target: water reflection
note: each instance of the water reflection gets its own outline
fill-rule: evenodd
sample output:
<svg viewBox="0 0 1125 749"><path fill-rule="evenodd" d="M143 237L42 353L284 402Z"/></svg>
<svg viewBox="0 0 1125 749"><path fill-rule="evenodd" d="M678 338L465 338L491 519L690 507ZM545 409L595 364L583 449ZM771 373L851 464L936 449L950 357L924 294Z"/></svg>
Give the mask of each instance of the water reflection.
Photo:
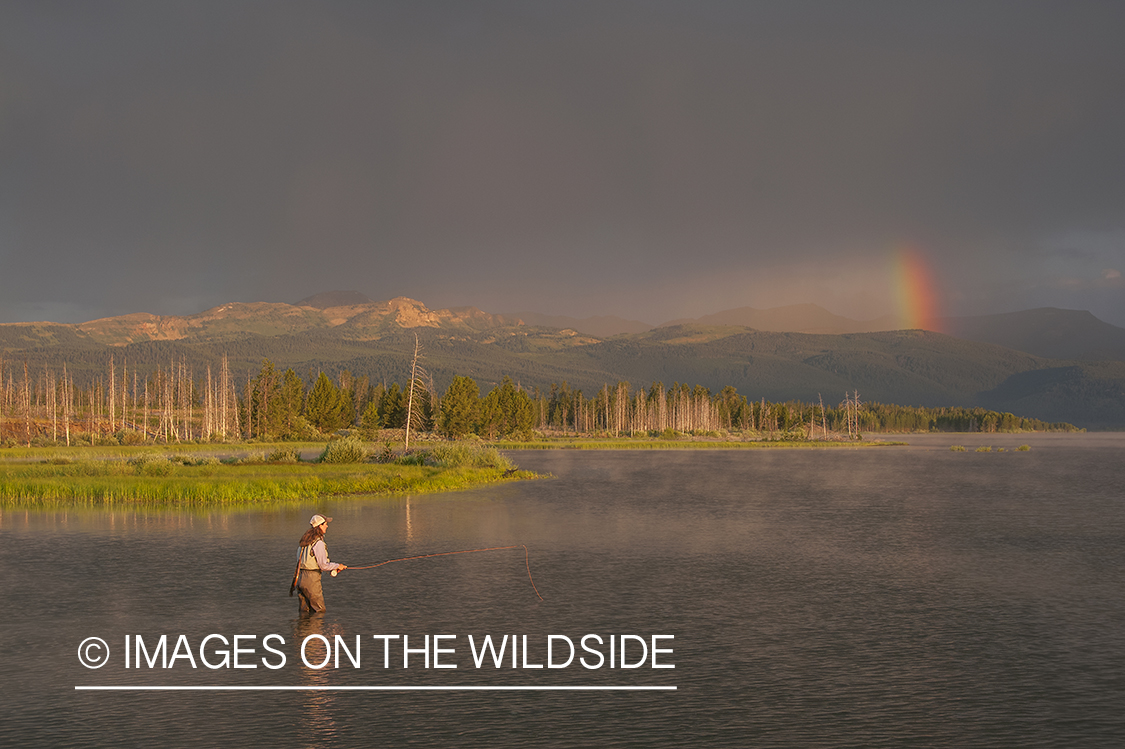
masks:
<svg viewBox="0 0 1125 749"><path fill-rule="evenodd" d="M325 643L333 643L336 635L344 635L343 628L336 623L326 624L323 612L313 615L301 616L294 620L292 641L297 660L300 664L300 686L331 686L331 669L332 648ZM302 733L308 745L315 745L319 742L331 740L337 733L337 711L333 709L339 697L338 693L328 690L299 691L302 709ZM313 665L326 664L320 668L311 668L305 664L305 660ZM304 647L304 659L299 655Z"/></svg>
<svg viewBox="0 0 1125 749"><path fill-rule="evenodd" d="M9 700L4 739L26 745L161 744L173 730L178 744L300 746L361 744L475 746L869 746L1115 746L1125 731L1119 667L1125 655L1125 502L1125 437L1097 437L1086 450L1080 440L1033 441L1030 453L954 453L938 443L915 449L642 453L520 453L518 462L558 478L452 494L388 499L348 499L267 510L162 512L140 509L0 510L0 564L27 574L12 588L0 652L17 686ZM421 636L440 633L504 636L673 634L674 671L474 669L465 659L457 670L381 668L381 644L363 668L305 668L299 646L308 635L373 642L372 634ZM208 633L288 634L289 665L279 672L186 673L81 669L73 652L82 638L180 632L197 641ZM314 692L243 696L72 695L78 683L165 683L172 677L194 683L266 683L318 686L396 684L676 684L681 691L657 694L424 694ZM325 577L329 614L295 619L290 587L294 541L316 511L333 516L332 557L356 566L419 553L527 543L543 603L534 598L519 551L444 557ZM309 660L325 658L324 643L312 642Z"/></svg>

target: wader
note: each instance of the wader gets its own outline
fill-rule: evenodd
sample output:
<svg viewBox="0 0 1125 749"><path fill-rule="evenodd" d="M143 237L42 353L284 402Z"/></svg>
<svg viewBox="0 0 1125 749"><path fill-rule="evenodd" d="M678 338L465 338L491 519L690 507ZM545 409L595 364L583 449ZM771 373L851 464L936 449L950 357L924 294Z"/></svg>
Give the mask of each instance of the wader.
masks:
<svg viewBox="0 0 1125 749"><path fill-rule="evenodd" d="M326 608L322 590L321 571L312 552L312 545L300 548L299 570L296 588L299 600L299 607L300 613L317 613L324 612Z"/></svg>

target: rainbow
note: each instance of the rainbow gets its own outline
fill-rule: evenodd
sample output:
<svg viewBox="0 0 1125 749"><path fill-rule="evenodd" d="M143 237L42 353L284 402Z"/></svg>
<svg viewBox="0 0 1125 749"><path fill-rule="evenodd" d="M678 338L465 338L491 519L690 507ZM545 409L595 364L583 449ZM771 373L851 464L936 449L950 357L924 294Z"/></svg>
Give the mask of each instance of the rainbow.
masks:
<svg viewBox="0 0 1125 749"><path fill-rule="evenodd" d="M938 309L937 300L937 289L931 268L925 256L916 248L908 246L900 246L893 253L893 275L901 329L916 329L937 330Z"/></svg>

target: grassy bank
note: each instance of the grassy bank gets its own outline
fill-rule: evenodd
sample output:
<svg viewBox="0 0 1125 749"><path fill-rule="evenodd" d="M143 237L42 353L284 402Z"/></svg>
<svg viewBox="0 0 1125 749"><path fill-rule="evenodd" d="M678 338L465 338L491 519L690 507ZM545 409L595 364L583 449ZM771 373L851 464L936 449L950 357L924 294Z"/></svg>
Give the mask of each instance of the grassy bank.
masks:
<svg viewBox="0 0 1125 749"><path fill-rule="evenodd" d="M300 461L291 447L271 452L260 452L222 462L217 457L159 453L151 448L128 457L89 455L77 459L55 453L50 460L33 462L26 457L0 462L0 504L11 506L66 504L116 504L133 503L177 506L263 503L352 494L396 495L440 492L536 477L534 473L518 470L492 448L435 449L372 463L372 456L362 452L356 460L340 461L338 452L325 451L319 463Z"/></svg>
<svg viewBox="0 0 1125 749"><path fill-rule="evenodd" d="M141 456L162 456L181 455L201 458L208 457L226 458L268 453L280 450L296 451L306 454L319 454L325 447L325 441L307 442L201 443L184 442L171 445L111 446L88 446L10 447L0 450L0 464L8 462L68 459L76 461L113 459L128 460Z"/></svg>
<svg viewBox="0 0 1125 749"><path fill-rule="evenodd" d="M365 464L323 466L314 464L266 465L173 466L163 475L138 475L129 464L115 461L90 462L64 465L0 466L0 503L9 505L77 502L110 504L131 502L172 505L256 503L349 494L417 494L466 489L476 486L534 477L533 473L492 468L443 468L428 466Z"/></svg>
<svg viewBox="0 0 1125 749"><path fill-rule="evenodd" d="M732 449L820 449L886 446L897 442L741 441L712 439L582 438L484 444L442 442L405 455L396 455L351 438L328 443L297 443L237 445L176 445L173 449L152 447L16 448L5 450L0 458L0 505L12 506L140 504L170 506L212 506L258 504L353 494L390 495L433 493L537 477L534 473L519 470L496 450L562 449L599 450Z"/></svg>
<svg viewBox="0 0 1125 749"><path fill-rule="evenodd" d="M908 444L904 442L878 441L743 441L704 440L624 439L591 439L567 439L524 442L496 442L496 448L506 450L538 450L561 449L596 450L651 450L684 449L817 449L848 447L870 447Z"/></svg>

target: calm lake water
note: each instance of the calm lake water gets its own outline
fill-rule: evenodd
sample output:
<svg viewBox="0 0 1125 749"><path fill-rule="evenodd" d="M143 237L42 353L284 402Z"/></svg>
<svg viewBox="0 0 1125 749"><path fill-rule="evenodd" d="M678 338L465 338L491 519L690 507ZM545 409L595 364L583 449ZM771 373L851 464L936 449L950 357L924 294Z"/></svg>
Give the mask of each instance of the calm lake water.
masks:
<svg viewBox="0 0 1125 749"><path fill-rule="evenodd" d="M8 690L0 742L11 745L342 746L881 746L1116 747L1125 730L1125 435L996 436L926 435L907 447L831 450L524 452L513 454L521 466L554 475L551 479L468 492L401 499L354 499L251 512L0 512L0 552L9 585L0 649ZM673 635L659 661L676 668L567 668L474 667L468 639L528 635L528 664L545 662L547 636ZM528 579L522 549L409 561L324 579L328 610L322 619L300 620L288 591L296 542L315 510L334 516L327 544L334 559L354 566L439 551L526 543L540 603ZM75 686L676 686L676 691L341 691L135 692L75 691ZM150 646L164 633L171 647L183 634L199 667L183 656L168 667L125 668L124 637L141 635ZM311 669L301 663L298 644L311 634L361 644L361 664ZM199 644L210 634L243 635L253 669L207 668L199 662ZM401 638L391 646L391 668L384 668L381 635L408 635L411 649L440 633L454 669L425 668L420 652L402 669ZM78 645L92 635L107 641L109 662L95 671L80 665ZM266 669L262 640L271 633L287 664ZM213 639L204 651L216 663L222 642ZM628 641L627 663L641 657L637 640Z"/></svg>

